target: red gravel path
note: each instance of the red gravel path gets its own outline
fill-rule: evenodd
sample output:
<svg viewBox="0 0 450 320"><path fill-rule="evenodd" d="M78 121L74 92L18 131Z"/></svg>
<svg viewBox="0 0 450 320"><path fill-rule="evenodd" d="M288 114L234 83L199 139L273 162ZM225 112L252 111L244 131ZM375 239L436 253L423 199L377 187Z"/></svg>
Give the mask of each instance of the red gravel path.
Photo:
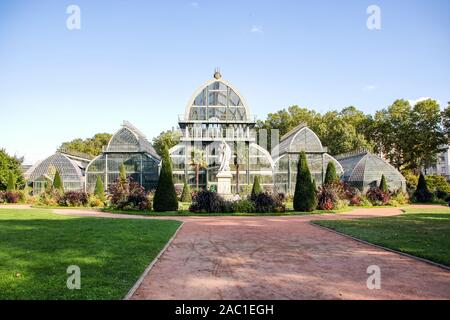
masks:
<svg viewBox="0 0 450 320"><path fill-rule="evenodd" d="M367 245L308 224L311 219L328 219L331 215L323 216L279 217L207 217L182 219L186 222L174 241L145 279L131 299L450 299L450 272L432 265ZM378 265L381 269L381 290L369 290L366 285L367 275L366 270L369 265ZM398 214L397 209L362 210L339 216L346 217L370 214L380 216Z"/></svg>

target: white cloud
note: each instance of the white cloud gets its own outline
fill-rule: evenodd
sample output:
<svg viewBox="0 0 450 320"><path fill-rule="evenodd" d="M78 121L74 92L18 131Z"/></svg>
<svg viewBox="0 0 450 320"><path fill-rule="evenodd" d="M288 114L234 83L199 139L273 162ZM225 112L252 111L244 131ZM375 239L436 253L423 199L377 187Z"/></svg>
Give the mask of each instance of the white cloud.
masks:
<svg viewBox="0 0 450 320"><path fill-rule="evenodd" d="M366 92L375 90L377 87L374 85L368 85L364 87L363 90L363 91L367 91Z"/></svg>
<svg viewBox="0 0 450 320"><path fill-rule="evenodd" d="M251 33L263 33L263 30L262 26L258 26L254 25L250 30Z"/></svg>
<svg viewBox="0 0 450 320"><path fill-rule="evenodd" d="M431 99L430 97L420 97L420 98L413 100L408 100L409 104L412 106L416 105L419 102L426 100Z"/></svg>

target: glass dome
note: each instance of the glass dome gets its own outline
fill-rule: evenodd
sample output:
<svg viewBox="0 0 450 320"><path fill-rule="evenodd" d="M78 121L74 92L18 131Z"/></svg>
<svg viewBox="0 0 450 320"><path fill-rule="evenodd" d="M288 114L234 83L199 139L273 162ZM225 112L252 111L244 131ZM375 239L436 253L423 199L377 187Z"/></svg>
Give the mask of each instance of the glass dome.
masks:
<svg viewBox="0 0 450 320"><path fill-rule="evenodd" d="M210 122L233 121L251 121L251 117L248 106L243 98L231 84L222 79L216 79L216 78L207 82L196 91L191 98L188 104L185 112L184 119L188 121L206 121Z"/></svg>

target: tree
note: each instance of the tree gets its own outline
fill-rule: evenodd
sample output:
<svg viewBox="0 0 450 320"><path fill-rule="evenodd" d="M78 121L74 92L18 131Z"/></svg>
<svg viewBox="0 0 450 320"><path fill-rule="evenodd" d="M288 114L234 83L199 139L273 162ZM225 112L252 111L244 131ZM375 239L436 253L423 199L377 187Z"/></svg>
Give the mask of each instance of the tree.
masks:
<svg viewBox="0 0 450 320"><path fill-rule="evenodd" d="M121 163L119 167L119 179L124 180L128 179L127 178L126 170L125 167L124 163Z"/></svg>
<svg viewBox="0 0 450 320"><path fill-rule="evenodd" d="M199 188L199 176L200 170L205 168L207 167L207 163L204 157L204 154L202 150L198 149L194 149L191 153L191 160L190 165L195 168L196 180L196 189L198 192Z"/></svg>
<svg viewBox="0 0 450 320"><path fill-rule="evenodd" d="M388 188L387 182L385 177L384 174L382 174L380 183L379 187L382 191L387 192L389 191Z"/></svg>
<svg viewBox="0 0 450 320"><path fill-rule="evenodd" d="M339 182L339 178L337 175L335 166L333 161L329 161L327 165L324 183L325 185L330 184L337 182Z"/></svg>
<svg viewBox="0 0 450 320"><path fill-rule="evenodd" d="M173 180L171 162L167 146L163 150L162 163L159 178L156 191L154 196L153 205L154 210L159 212L174 211L178 211L178 202Z"/></svg>
<svg viewBox="0 0 450 320"><path fill-rule="evenodd" d="M58 170L57 169L53 180L53 189L62 191L63 192L64 192L64 188L62 180L60 174Z"/></svg>
<svg viewBox="0 0 450 320"><path fill-rule="evenodd" d="M102 201L106 201L105 200L104 186L101 178L99 175L97 177L94 191L94 195L99 199Z"/></svg>
<svg viewBox="0 0 450 320"><path fill-rule="evenodd" d="M442 151L443 145L447 144L447 136L442 124L443 120L439 105L434 100L428 99L416 103L413 107L409 102L404 100L397 100L390 106L386 109L376 112L373 125L371 129L371 135L375 143L375 151L382 153L393 166L402 171L410 169L418 173L422 167L427 167L436 160L436 154Z"/></svg>
<svg viewBox="0 0 450 320"><path fill-rule="evenodd" d="M4 149L0 149L0 190L6 190L8 185L9 175L12 173L15 181L16 187L21 188L25 187L25 180L23 176L21 166L23 159L15 157L9 156Z"/></svg>
<svg viewBox="0 0 450 320"><path fill-rule="evenodd" d="M69 152L79 152L84 153L91 156L98 156L102 152L102 148L107 145L112 136L111 134L105 133L98 133L91 138L83 139L79 138L66 142L64 142L60 145L59 150Z"/></svg>
<svg viewBox="0 0 450 320"><path fill-rule="evenodd" d="M157 137L156 136L153 140L153 146L156 152L160 155L162 155L164 147L166 147L169 149L173 147L179 143L181 135L179 131L171 130L161 132Z"/></svg>
<svg viewBox="0 0 450 320"><path fill-rule="evenodd" d="M251 193L251 197L254 199L258 195L263 192L260 184L260 180L258 175L257 174L254 178L254 180Z"/></svg>
<svg viewBox="0 0 450 320"><path fill-rule="evenodd" d="M300 154L298 163L297 172L297 177L294 196L294 210L304 212L310 212L316 209L317 205L317 198L312 181L311 175L308 166L305 152L302 151Z"/></svg>
<svg viewBox="0 0 450 320"><path fill-rule="evenodd" d="M182 202L190 202L192 201L192 197L190 188L186 180L184 182L183 189L180 200Z"/></svg>
<svg viewBox="0 0 450 320"><path fill-rule="evenodd" d="M408 154L407 158L409 167L415 169L426 168L436 161L437 152L438 153L444 150L444 145L448 143L448 139L441 125L441 120L440 105L434 100L428 99L416 103L412 110L411 119L412 125L412 129L410 133L413 143L408 150Z"/></svg>
<svg viewBox="0 0 450 320"><path fill-rule="evenodd" d="M323 115L314 111L296 106L292 106L287 109L280 110L276 113L269 113L265 121L258 121L257 126L258 128L267 130L278 129L280 137L301 124L306 125L318 135L324 145L327 146L330 154L338 154L364 148L371 150L373 146L367 128L371 127L373 121L369 115L366 115L352 106L345 108L340 111L332 111L328 112Z"/></svg>
<svg viewBox="0 0 450 320"><path fill-rule="evenodd" d="M15 185L15 183L16 185L14 176L12 172L9 173L7 188L7 191L14 191L16 187Z"/></svg>

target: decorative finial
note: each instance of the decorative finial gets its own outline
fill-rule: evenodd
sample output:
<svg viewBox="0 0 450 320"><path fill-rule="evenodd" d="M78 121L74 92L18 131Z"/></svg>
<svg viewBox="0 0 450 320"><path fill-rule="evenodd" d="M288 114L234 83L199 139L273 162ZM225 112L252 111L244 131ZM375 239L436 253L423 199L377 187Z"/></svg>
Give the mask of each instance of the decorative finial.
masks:
<svg viewBox="0 0 450 320"><path fill-rule="evenodd" d="M219 68L215 68L214 77L215 79L219 80L221 77L220 70Z"/></svg>

